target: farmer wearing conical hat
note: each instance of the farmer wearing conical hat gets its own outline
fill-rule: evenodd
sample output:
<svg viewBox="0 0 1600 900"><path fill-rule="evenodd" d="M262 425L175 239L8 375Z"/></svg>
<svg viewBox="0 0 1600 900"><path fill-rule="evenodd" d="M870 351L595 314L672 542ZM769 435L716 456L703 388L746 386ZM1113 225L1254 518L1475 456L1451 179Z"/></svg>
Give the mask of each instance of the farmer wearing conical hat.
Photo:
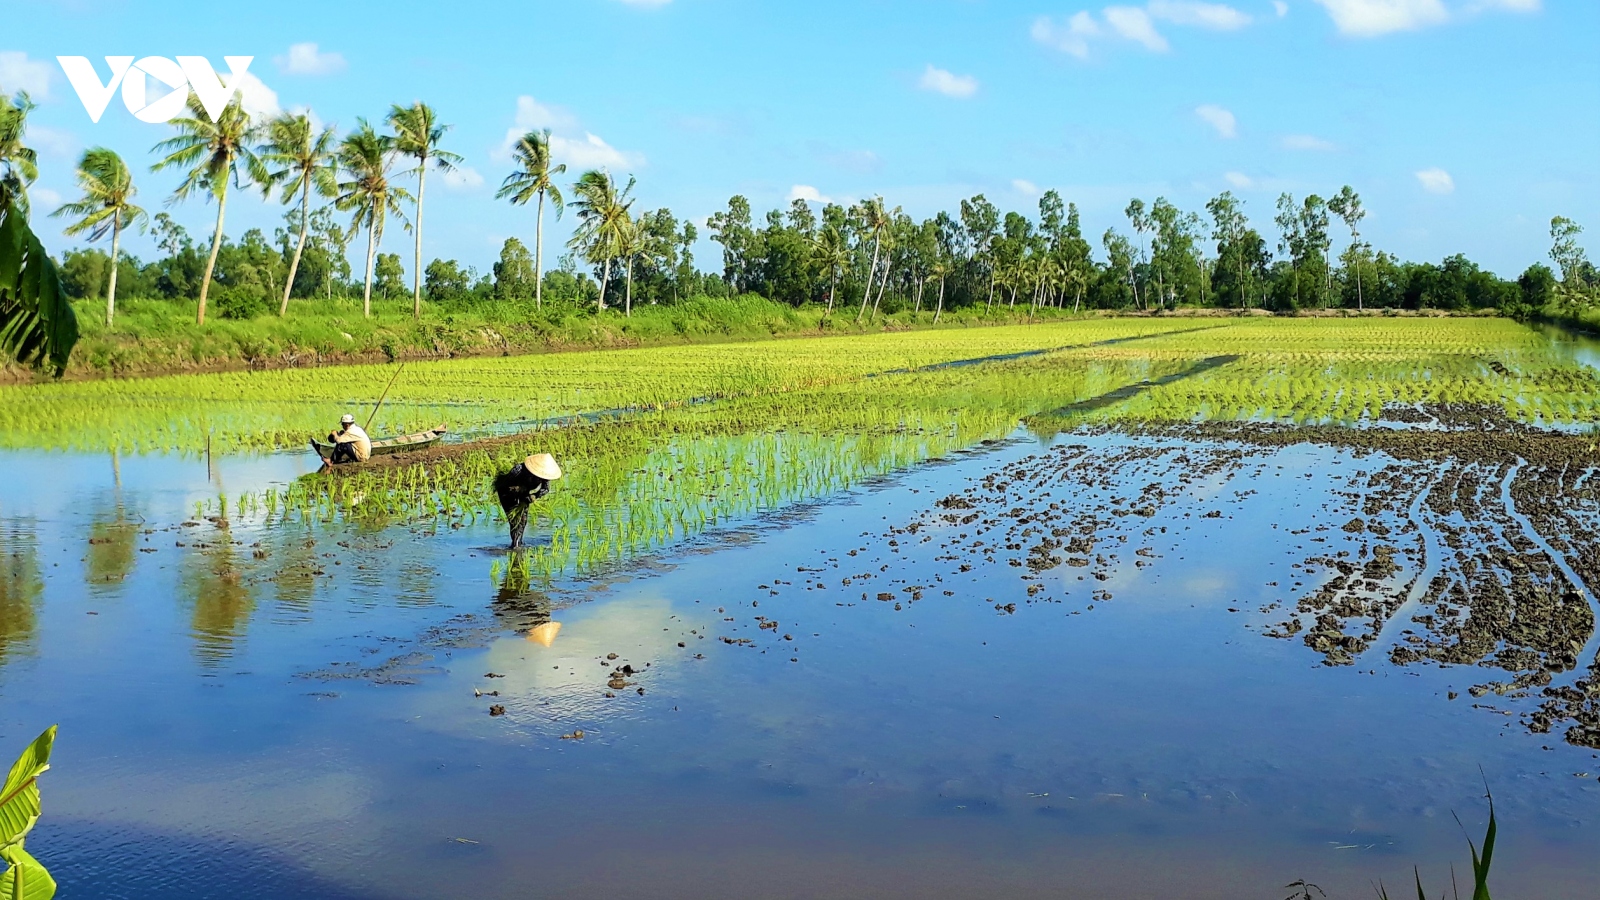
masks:
<svg viewBox="0 0 1600 900"><path fill-rule="evenodd" d="M544 497L548 492L551 482L562 477L562 472L554 457L547 453L531 455L494 479L493 486L508 522L511 550L520 549L527 522L529 506L533 500Z"/></svg>

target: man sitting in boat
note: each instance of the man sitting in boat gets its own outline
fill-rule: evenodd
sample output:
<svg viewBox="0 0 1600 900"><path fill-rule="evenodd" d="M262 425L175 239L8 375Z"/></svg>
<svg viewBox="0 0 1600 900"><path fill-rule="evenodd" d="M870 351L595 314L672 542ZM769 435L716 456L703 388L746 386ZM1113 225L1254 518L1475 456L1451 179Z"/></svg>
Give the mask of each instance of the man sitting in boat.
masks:
<svg viewBox="0 0 1600 900"><path fill-rule="evenodd" d="M515 550L521 548L528 517L529 506L532 501L543 497L548 493L551 482L562 477L562 471L551 454L533 454L493 480L493 487L507 517L510 534L510 549Z"/></svg>
<svg viewBox="0 0 1600 900"><path fill-rule="evenodd" d="M355 418L351 415L347 414L341 417L339 432L329 434L329 441L335 445L328 462L335 464L366 461L371 455L372 445L369 437L362 427L355 424Z"/></svg>

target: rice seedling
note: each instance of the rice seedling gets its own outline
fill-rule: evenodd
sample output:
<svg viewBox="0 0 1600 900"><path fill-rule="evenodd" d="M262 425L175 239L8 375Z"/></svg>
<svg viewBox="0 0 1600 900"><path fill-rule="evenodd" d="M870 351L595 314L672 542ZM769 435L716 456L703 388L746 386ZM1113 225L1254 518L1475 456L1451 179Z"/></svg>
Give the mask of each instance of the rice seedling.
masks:
<svg viewBox="0 0 1600 900"><path fill-rule="evenodd" d="M1154 335L1195 327L1193 323L1147 319L1093 319L1043 325L865 335L718 345L695 345L410 363L369 430L374 434L415 432L445 422L455 431L523 429L541 420L605 410L668 408L701 398L731 398L851 382L876 373L994 355ZM308 437L327 433L342 413L370 411L391 372L387 367L353 366L0 387L0 448L201 452L210 444L218 453L303 447Z"/></svg>

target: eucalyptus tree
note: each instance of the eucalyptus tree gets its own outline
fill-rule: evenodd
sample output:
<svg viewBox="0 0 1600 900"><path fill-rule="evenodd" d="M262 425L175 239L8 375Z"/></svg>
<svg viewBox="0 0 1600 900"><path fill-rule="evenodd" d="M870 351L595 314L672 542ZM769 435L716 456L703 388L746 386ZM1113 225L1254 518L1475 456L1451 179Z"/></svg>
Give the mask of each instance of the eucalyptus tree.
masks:
<svg viewBox="0 0 1600 900"><path fill-rule="evenodd" d="M1225 191L1207 203L1206 207L1213 220L1212 237L1216 241L1219 265L1227 261L1232 263L1241 308L1248 307L1246 258L1240 249L1248 224L1240 202L1232 193Z"/></svg>
<svg viewBox="0 0 1600 900"><path fill-rule="evenodd" d="M363 315L370 319L375 255L380 245L387 221L392 217L407 225L401 203L413 200L408 191L390 182L391 168L396 151L395 138L379 133L364 119L358 119L358 128L342 140L335 154L338 165L338 180L334 183L335 205L339 210L353 213L349 235L365 228L368 238L364 276Z"/></svg>
<svg viewBox="0 0 1600 900"><path fill-rule="evenodd" d="M106 302L105 323L108 328L113 325L121 232L126 227L133 226L143 230L148 218L146 211L131 202L138 191L133 184L130 171L120 156L107 148L95 147L84 152L77 169L77 181L83 193L82 199L63 205L52 216L74 216L78 219L63 230L66 235L75 236L87 232L91 241L97 241L109 234L112 238L111 261Z"/></svg>
<svg viewBox="0 0 1600 900"><path fill-rule="evenodd" d="M939 291L935 317L933 321L936 325L941 319L943 310L945 293L945 285L948 277L954 270L953 260L947 255L939 251L929 265L929 276L937 279L939 283Z"/></svg>
<svg viewBox="0 0 1600 900"><path fill-rule="evenodd" d="M1131 226L1139 237L1139 263L1148 265L1147 245L1145 235L1152 227L1152 222L1141 199L1133 198L1125 210L1125 214L1130 221ZM1145 308L1149 306L1147 295L1142 303L1136 278L1133 283L1135 299L1135 304ZM1148 295L1148 287L1144 293Z"/></svg>
<svg viewBox="0 0 1600 900"><path fill-rule="evenodd" d="M1131 241L1126 236L1109 227L1102 237L1102 243L1107 253L1110 269L1125 272L1127 283L1132 294L1134 305L1138 305L1138 293L1135 269L1135 249Z"/></svg>
<svg viewBox="0 0 1600 900"><path fill-rule="evenodd" d="M420 318L422 261L423 219L423 206L426 172L430 163L442 172L452 171L463 159L460 155L441 149L439 143L450 126L439 124L434 109L418 100L408 107L393 106L386 120L395 132L393 148L395 152L415 159L418 190L415 197L416 215L412 228L414 235L414 318Z"/></svg>
<svg viewBox="0 0 1600 900"><path fill-rule="evenodd" d="M518 168L505 178L495 196L499 199L509 199L513 205L524 205L531 199L537 198L535 262L534 278L536 307L542 309L542 219L545 200L547 195L559 220L564 210L564 198L553 178L567 171L565 164L552 164L550 141L551 130L529 131L518 140L512 152Z"/></svg>
<svg viewBox="0 0 1600 900"><path fill-rule="evenodd" d="M0 211L9 206L14 207L24 214L28 214L27 188L38 176L36 151L26 146L23 142L28 116L35 107L28 94L20 91L13 96L0 93Z"/></svg>
<svg viewBox="0 0 1600 900"><path fill-rule="evenodd" d="M1364 303L1360 265L1360 236L1358 228L1359 224L1366 214L1359 196L1349 185L1345 185L1338 194L1328 201L1328 208L1344 221L1351 234L1351 258L1354 264L1358 291L1358 309L1364 309Z"/></svg>
<svg viewBox="0 0 1600 900"><path fill-rule="evenodd" d="M204 325L208 293L222 241L229 183L243 186L242 176L261 182L270 178L266 167L253 148L256 136L249 117L236 96L213 121L196 95L191 92L187 104L188 114L169 121L179 134L157 144L151 151L164 155L151 169L157 171L175 167L187 169L185 177L168 201L169 205L186 199L199 190L216 199L218 210L212 244L201 281L196 322Z"/></svg>
<svg viewBox="0 0 1600 900"><path fill-rule="evenodd" d="M288 205L298 194L300 202L297 240L288 270L280 303L279 317L286 316L290 296L306 244L311 221L310 205L313 188L324 194L332 189L334 129L331 125L318 132L307 114L284 113L268 121L263 128L263 143L259 150L261 160L270 169L262 185L264 194L269 195L274 186L282 187L280 202Z"/></svg>
<svg viewBox="0 0 1600 900"><path fill-rule="evenodd" d="M569 246L582 253L590 262L602 265L602 276L597 311L604 311L606 289L608 285L612 261L618 256L622 235L630 220L629 210L633 201L630 196L635 183L633 177L620 192L612 175L605 170L591 170L583 173L573 187L573 205L579 222Z"/></svg>
<svg viewBox="0 0 1600 900"><path fill-rule="evenodd" d="M961 222L972 248L972 262L986 268L989 276L988 295L986 306L992 306L995 284L994 245L999 232L1001 218L998 209L981 194L967 200L961 200L959 213Z"/></svg>
<svg viewBox="0 0 1600 900"><path fill-rule="evenodd" d="M1326 201L1317 194L1307 195L1300 212L1303 233L1306 241L1308 252L1320 258L1324 267L1321 305L1326 305L1331 292L1331 239L1329 231L1329 207Z"/></svg>

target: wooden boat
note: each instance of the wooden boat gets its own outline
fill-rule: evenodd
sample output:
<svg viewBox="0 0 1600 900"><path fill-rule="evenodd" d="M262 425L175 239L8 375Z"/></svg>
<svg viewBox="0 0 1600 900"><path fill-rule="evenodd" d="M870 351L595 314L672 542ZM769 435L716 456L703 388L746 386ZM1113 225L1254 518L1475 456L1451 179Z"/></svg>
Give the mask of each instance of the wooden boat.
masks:
<svg viewBox="0 0 1600 900"><path fill-rule="evenodd" d="M446 428L441 426L427 431L372 441L371 452L373 456L393 454L421 449L437 444L446 432ZM335 445L319 441L314 438L310 440L311 447L325 460L331 458Z"/></svg>

